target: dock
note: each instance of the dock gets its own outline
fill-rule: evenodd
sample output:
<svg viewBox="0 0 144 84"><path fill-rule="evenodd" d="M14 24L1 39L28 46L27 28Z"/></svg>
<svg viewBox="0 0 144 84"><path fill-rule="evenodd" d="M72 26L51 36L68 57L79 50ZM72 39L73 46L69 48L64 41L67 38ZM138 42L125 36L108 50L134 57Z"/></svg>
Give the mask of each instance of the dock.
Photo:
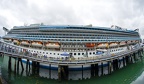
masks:
<svg viewBox="0 0 144 84"><path fill-rule="evenodd" d="M11 67L11 59L14 58L14 59L19 61L17 61L17 64L15 60L15 62L14 67L14 72L19 71L19 63L21 66L23 71L24 69L24 65L23 67L22 59L27 59L26 65L26 71L28 71L27 69L30 69L30 64L29 62L31 59L32 63L32 73L34 74L39 73L40 63L49 64L50 69L51 69L51 65L58 65L58 80L60 80L61 81L63 79L69 80L67 79L69 78L67 74L69 74L68 70L68 66L81 66L82 73L81 75L81 79L85 78L84 77L83 75L84 65L90 65L91 67L91 77L95 76L99 76L99 72L101 73L100 76L105 75L104 72L104 65L105 61L108 65L107 70L108 70L108 74L110 74L114 71L121 68L121 64L123 64L123 67L127 65L129 63L135 63L138 59L142 59L143 51L143 47L141 47L131 50L120 53L110 56L103 56L102 58L94 57L96 56L91 57L75 59L72 58L64 60L56 58L47 58L43 56L39 57L40 56L33 55L27 51L26 52L27 48L15 45L10 44L2 41L0 41L0 52L3 57L5 53L8 57L9 56L8 66L8 70L12 70ZM49 70L50 74L51 74L51 70ZM98 65L101 64L101 66ZM51 79L51 75L50 76Z"/></svg>

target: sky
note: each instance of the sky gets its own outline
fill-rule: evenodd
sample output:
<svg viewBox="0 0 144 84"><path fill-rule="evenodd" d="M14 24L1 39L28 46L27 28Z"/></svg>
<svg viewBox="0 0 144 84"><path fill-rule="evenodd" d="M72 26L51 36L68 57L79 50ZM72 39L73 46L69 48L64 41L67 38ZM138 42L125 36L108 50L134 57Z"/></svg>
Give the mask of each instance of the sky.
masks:
<svg viewBox="0 0 144 84"><path fill-rule="evenodd" d="M139 31L141 38L144 38L144 0L0 0L0 36L2 36L5 34L2 28L5 27L12 30L13 26L20 26L33 24L38 23L43 23L47 25L87 25L91 24L94 26L111 27L111 25L115 25L132 30L139 28Z"/></svg>

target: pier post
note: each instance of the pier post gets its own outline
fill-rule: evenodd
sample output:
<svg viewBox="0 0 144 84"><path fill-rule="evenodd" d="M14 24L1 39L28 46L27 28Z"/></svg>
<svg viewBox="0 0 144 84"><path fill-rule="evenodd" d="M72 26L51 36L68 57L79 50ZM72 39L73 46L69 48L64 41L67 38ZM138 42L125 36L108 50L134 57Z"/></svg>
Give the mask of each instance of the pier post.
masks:
<svg viewBox="0 0 144 84"><path fill-rule="evenodd" d="M114 61L113 59L113 71L117 70L116 69L115 59Z"/></svg>
<svg viewBox="0 0 144 84"><path fill-rule="evenodd" d="M82 80L83 78L83 64L82 66Z"/></svg>
<svg viewBox="0 0 144 84"><path fill-rule="evenodd" d="M8 63L9 61L8 65L8 69L11 73L11 56L9 56L9 60Z"/></svg>
<svg viewBox="0 0 144 84"><path fill-rule="evenodd" d="M110 62L108 60L108 74L110 74Z"/></svg>
<svg viewBox="0 0 144 84"><path fill-rule="evenodd" d="M94 77L94 64L91 64L91 77Z"/></svg>
<svg viewBox="0 0 144 84"><path fill-rule="evenodd" d="M14 71L16 74L16 58L13 59L15 59L14 67Z"/></svg>
<svg viewBox="0 0 144 84"><path fill-rule="evenodd" d="M126 66L129 62L129 57L127 56L125 58L126 62Z"/></svg>
<svg viewBox="0 0 144 84"><path fill-rule="evenodd" d="M142 49L139 53L140 53L139 56L142 62L143 59L142 57L143 57L142 53Z"/></svg>
<svg viewBox="0 0 144 84"><path fill-rule="evenodd" d="M39 73L40 63L38 61L36 67L37 65L37 73L39 76Z"/></svg>
<svg viewBox="0 0 144 84"><path fill-rule="evenodd" d="M58 80L61 81L61 67L62 66L58 65Z"/></svg>
<svg viewBox="0 0 144 84"><path fill-rule="evenodd" d="M32 61L32 74L35 74L36 72L36 62L34 61Z"/></svg>
<svg viewBox="0 0 144 84"><path fill-rule="evenodd" d="M118 59L118 67L120 70L121 66L121 61L119 57Z"/></svg>
<svg viewBox="0 0 144 84"><path fill-rule="evenodd" d="M129 62L134 63L132 55L130 53L130 57L131 61Z"/></svg>
<svg viewBox="0 0 144 84"><path fill-rule="evenodd" d="M21 66L23 72L24 68L23 65L22 60L20 57L19 59L21 63Z"/></svg>
<svg viewBox="0 0 144 84"><path fill-rule="evenodd" d="M95 76L98 76L99 71L99 67L98 64L99 63L95 64Z"/></svg>
<svg viewBox="0 0 144 84"><path fill-rule="evenodd" d="M103 74L103 62L101 62L101 77Z"/></svg>
<svg viewBox="0 0 144 84"><path fill-rule="evenodd" d="M109 74L113 73L112 72L112 63L113 62L109 61L109 67L110 71L109 69Z"/></svg>
<svg viewBox="0 0 144 84"><path fill-rule="evenodd" d="M51 80L51 64L49 64L49 77Z"/></svg>
<svg viewBox="0 0 144 84"><path fill-rule="evenodd" d="M27 58L26 67L26 71L28 71L29 61Z"/></svg>
<svg viewBox="0 0 144 84"><path fill-rule="evenodd" d="M19 63L20 59L18 57L17 66L17 74L19 74Z"/></svg>
<svg viewBox="0 0 144 84"><path fill-rule="evenodd" d="M118 66L118 61L119 63L118 59L115 59L116 69L116 71L119 67Z"/></svg>
<svg viewBox="0 0 144 84"><path fill-rule="evenodd" d="M123 68L125 65L125 57L123 57Z"/></svg>
<svg viewBox="0 0 144 84"><path fill-rule="evenodd" d="M136 55L137 54L133 53L134 60L137 61Z"/></svg>

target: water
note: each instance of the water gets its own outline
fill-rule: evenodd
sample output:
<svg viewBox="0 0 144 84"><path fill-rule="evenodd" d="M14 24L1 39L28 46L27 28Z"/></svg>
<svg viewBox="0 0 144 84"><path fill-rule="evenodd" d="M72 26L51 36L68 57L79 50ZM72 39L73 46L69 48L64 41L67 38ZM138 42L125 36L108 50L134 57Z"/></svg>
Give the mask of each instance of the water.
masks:
<svg viewBox="0 0 144 84"><path fill-rule="evenodd" d="M9 84L144 84L144 62L142 61L137 61L136 63L132 64L130 64L127 66L112 73L112 74L99 77L94 77L90 79L79 80L75 81L70 80L68 81L63 81L59 82L58 80L50 79L46 78L48 74L48 71L45 69L40 69L40 76L36 75L32 75L30 71L29 75L24 69L23 73L21 69L20 68L19 73L14 73L14 67L12 67L12 71L10 73L8 70L8 56L4 56L4 58L2 57L0 57L0 65L2 69L2 75L6 80L8 83ZM14 66L14 60L12 60L12 66ZM24 66L25 68L25 65Z"/></svg>

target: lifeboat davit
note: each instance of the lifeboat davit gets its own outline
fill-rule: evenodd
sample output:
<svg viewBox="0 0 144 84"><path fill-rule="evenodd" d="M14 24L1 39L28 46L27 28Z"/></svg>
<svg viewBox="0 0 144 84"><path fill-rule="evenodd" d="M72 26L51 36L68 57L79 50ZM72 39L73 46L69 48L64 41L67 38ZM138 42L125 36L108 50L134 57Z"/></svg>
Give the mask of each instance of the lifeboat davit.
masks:
<svg viewBox="0 0 144 84"><path fill-rule="evenodd" d="M22 41L21 44L24 45L29 45L29 42L27 41Z"/></svg>
<svg viewBox="0 0 144 84"><path fill-rule="evenodd" d="M95 45L95 43L86 43L86 47L94 47Z"/></svg>
<svg viewBox="0 0 144 84"><path fill-rule="evenodd" d="M113 47L118 46L118 43L110 43L109 47Z"/></svg>
<svg viewBox="0 0 144 84"><path fill-rule="evenodd" d="M48 42L46 45L47 48L60 48L60 44L58 43L52 42Z"/></svg>
<svg viewBox="0 0 144 84"><path fill-rule="evenodd" d="M32 46L41 47L43 46L43 43L41 42L34 42L36 41L32 42Z"/></svg>
<svg viewBox="0 0 144 84"><path fill-rule="evenodd" d="M108 47L108 43L100 43L100 45L99 43L97 47L99 48L103 48Z"/></svg>
<svg viewBox="0 0 144 84"><path fill-rule="evenodd" d="M125 43L127 42L123 41L121 43L120 41L120 46L125 45L127 44Z"/></svg>

